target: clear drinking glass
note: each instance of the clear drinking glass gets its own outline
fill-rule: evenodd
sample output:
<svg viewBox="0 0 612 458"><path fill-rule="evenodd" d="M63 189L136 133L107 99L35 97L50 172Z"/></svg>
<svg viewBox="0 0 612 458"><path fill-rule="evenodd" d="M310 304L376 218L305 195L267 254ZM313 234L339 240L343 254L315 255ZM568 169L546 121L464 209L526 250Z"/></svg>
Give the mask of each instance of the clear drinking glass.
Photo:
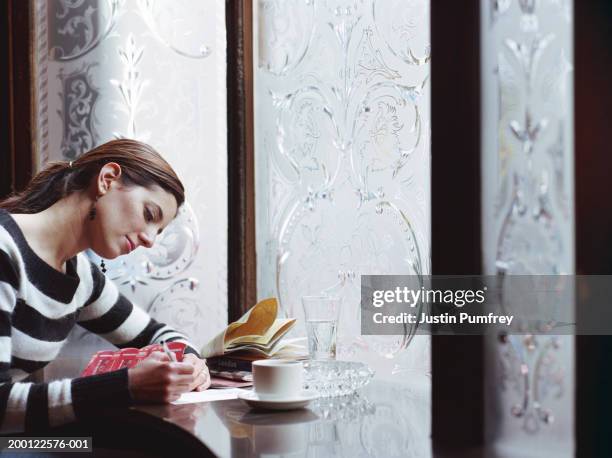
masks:
<svg viewBox="0 0 612 458"><path fill-rule="evenodd" d="M342 300L340 297L322 296L302 296L302 303L304 311L310 357L314 360L334 360L336 357L336 344L337 328L340 308Z"/></svg>

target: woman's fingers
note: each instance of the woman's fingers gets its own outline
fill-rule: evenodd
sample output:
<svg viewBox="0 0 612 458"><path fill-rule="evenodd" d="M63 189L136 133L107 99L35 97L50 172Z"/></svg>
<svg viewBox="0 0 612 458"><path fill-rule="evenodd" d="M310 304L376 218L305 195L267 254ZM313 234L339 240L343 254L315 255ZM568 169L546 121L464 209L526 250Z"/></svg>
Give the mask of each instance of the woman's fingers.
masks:
<svg viewBox="0 0 612 458"><path fill-rule="evenodd" d="M210 378L209 374L207 370L204 370L200 372L200 373L196 378L193 385L192 389L196 389L200 390L208 388L210 385Z"/></svg>
<svg viewBox="0 0 612 458"><path fill-rule="evenodd" d="M201 372L201 376L198 381L198 382L195 386L195 387L198 391L202 391L207 389L210 387L211 383L211 377L207 367L205 366L204 370Z"/></svg>
<svg viewBox="0 0 612 458"><path fill-rule="evenodd" d="M183 362L190 364L194 367L194 371L197 376L204 368L206 368L205 360L201 359L196 356L192 354L188 354L184 356Z"/></svg>
<svg viewBox="0 0 612 458"><path fill-rule="evenodd" d="M196 356L192 354L188 354L184 356L183 361L193 365L195 378L194 382L192 385L192 389L200 391L207 389L211 384L209 371L206 365L206 359L201 359Z"/></svg>
<svg viewBox="0 0 612 458"><path fill-rule="evenodd" d="M195 378L191 375L175 375L171 377L171 384L176 385L182 385L189 386L193 384L195 380Z"/></svg>
<svg viewBox="0 0 612 458"><path fill-rule="evenodd" d="M166 379L165 390L170 392L179 394L185 392L190 391L195 379L194 368L190 364L175 362L172 362L165 364Z"/></svg>
<svg viewBox="0 0 612 458"><path fill-rule="evenodd" d="M204 391L210 387L211 385L211 379L209 376L206 381L202 384L197 387L197 391Z"/></svg>
<svg viewBox="0 0 612 458"><path fill-rule="evenodd" d="M172 369L176 370L178 374L193 374L195 377L197 374L197 372L192 364L184 362L172 362L170 365Z"/></svg>

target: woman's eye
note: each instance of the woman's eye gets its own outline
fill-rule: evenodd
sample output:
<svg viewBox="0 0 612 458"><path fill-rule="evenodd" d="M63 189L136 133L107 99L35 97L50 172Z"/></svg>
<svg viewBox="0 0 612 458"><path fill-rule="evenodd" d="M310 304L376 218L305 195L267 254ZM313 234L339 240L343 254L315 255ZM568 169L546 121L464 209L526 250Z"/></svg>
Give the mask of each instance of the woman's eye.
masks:
<svg viewBox="0 0 612 458"><path fill-rule="evenodd" d="M145 220L146 222L150 222L153 221L153 216L152 212L148 209L145 209L144 216L145 216Z"/></svg>

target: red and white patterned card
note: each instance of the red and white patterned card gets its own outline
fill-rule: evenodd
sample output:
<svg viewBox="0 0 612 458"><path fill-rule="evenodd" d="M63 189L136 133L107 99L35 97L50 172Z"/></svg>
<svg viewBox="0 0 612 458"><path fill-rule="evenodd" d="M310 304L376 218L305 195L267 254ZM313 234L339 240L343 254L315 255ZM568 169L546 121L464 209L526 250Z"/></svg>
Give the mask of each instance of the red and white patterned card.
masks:
<svg viewBox="0 0 612 458"><path fill-rule="evenodd" d="M153 344L142 348L127 348L116 351L108 350L96 352L84 370L81 374L82 377L118 370L125 367L130 368L134 367L142 360L150 355L153 351L164 351L161 344ZM186 344L179 342L168 342L167 345L170 351L174 353L178 362L183 360Z"/></svg>

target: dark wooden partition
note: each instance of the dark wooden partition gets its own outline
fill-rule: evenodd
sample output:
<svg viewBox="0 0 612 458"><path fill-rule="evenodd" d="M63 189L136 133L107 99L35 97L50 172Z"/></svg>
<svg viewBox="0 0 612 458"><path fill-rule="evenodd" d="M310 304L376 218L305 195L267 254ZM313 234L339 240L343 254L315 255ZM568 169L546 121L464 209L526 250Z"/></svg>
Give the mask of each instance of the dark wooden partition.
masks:
<svg viewBox="0 0 612 458"><path fill-rule="evenodd" d="M431 71L432 131L432 274L477 275L482 273L481 237L480 152L480 21L478 0L447 1L431 1L431 35L432 57ZM435 450L454 450L482 445L484 438L484 385L483 340L482 336L434 336L432 348L432 433Z"/></svg>
<svg viewBox="0 0 612 458"><path fill-rule="evenodd" d="M253 107L253 50L252 27L252 2L248 0L226 0L227 51L227 102L228 150L228 321L234 321L256 302L255 202L254 191L254 140Z"/></svg>
<svg viewBox="0 0 612 458"><path fill-rule="evenodd" d="M0 19L0 61L2 64L0 74L0 198L10 193L12 181L12 169L11 140L9 127L10 117L10 82L8 66L10 56L9 27L9 20L7 12L8 4L4 2L1 4Z"/></svg>
<svg viewBox="0 0 612 458"><path fill-rule="evenodd" d="M612 148L610 139L612 123L612 4L609 0L578 0L574 2L575 38L574 60L575 94L575 159L576 243L576 261L578 274L599 274L612 275ZM612 336L577 336L576 341L576 433L577 445L576 456L603 457L612 456L612 364Z"/></svg>
<svg viewBox="0 0 612 458"><path fill-rule="evenodd" d="M33 31L30 1L4 0L0 4L0 173L0 198L15 190L23 189L31 177L33 169L33 150L34 130L32 105L33 95L33 86L31 82L32 70L32 41Z"/></svg>

